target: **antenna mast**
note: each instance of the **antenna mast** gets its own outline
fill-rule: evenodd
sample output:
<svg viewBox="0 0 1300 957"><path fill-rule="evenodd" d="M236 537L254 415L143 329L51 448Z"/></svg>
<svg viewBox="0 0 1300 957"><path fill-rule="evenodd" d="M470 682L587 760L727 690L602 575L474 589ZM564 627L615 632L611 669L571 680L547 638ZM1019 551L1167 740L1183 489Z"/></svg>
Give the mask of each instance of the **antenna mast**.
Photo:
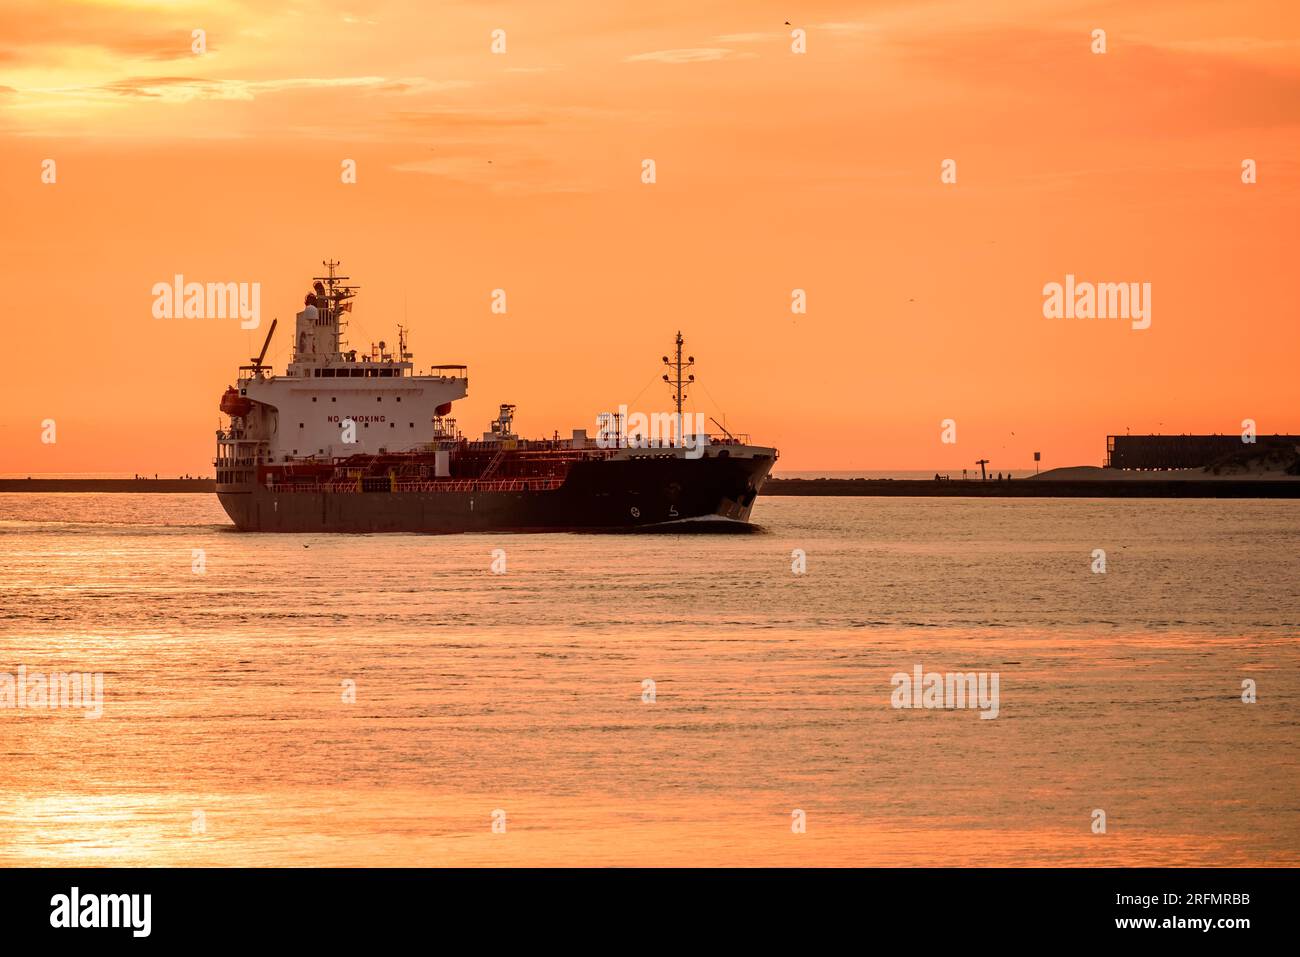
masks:
<svg viewBox="0 0 1300 957"><path fill-rule="evenodd" d="M683 375L684 371L693 367L694 360L693 356L687 356L687 360L683 364L682 351L684 342L681 332L677 331L675 343L675 361L671 361L666 355L662 360L674 373L673 379L666 373L662 379L673 387L672 395L676 411L678 439L683 440L683 405L687 396L685 390L694 380L694 374Z"/></svg>
<svg viewBox="0 0 1300 957"><path fill-rule="evenodd" d="M351 300L356 294L359 287L346 284L351 277L337 275L336 268L341 264L336 260L321 261L327 269L328 275L313 277L317 306L324 311L327 322L333 325L334 335L333 355L340 356L346 341L343 333L348 324L343 319L343 314L351 312L352 306Z"/></svg>

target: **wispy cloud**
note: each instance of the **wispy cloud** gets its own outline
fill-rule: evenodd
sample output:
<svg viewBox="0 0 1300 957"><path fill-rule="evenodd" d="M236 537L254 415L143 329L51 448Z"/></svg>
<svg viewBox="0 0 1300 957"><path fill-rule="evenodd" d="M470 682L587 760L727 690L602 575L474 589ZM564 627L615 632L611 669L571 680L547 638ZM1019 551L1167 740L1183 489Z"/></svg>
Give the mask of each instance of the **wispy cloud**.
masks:
<svg viewBox="0 0 1300 957"><path fill-rule="evenodd" d="M98 49L122 58L149 60L169 60L192 57L191 30L200 24L193 23L194 10L187 11L182 4L159 5L156 9L142 10L136 5L113 6L97 3L62 4L48 0L7 0L0 7L0 59L47 63L55 56L72 53L83 55Z"/></svg>
<svg viewBox="0 0 1300 957"><path fill-rule="evenodd" d="M829 22L815 25L815 29L826 32L846 34L858 34L866 32L873 28L870 24L863 22Z"/></svg>
<svg viewBox="0 0 1300 957"><path fill-rule="evenodd" d="M398 111L388 114L400 125L407 128L439 130L456 129L490 129L537 125L544 123L542 115L536 112L524 114L502 110L471 109L441 109L437 110L420 110Z"/></svg>
<svg viewBox="0 0 1300 957"><path fill-rule="evenodd" d="M68 97L85 100L112 98L133 98L156 102L185 103L199 100L252 101L263 95L292 91L328 88L354 88L379 93L398 94L464 87L461 81L430 81L424 78L388 78L380 76L336 77L298 77L253 81L233 79L214 79L179 76L133 76L94 86L25 89L21 91L24 95L35 97Z"/></svg>
<svg viewBox="0 0 1300 957"><path fill-rule="evenodd" d="M1217 53L1126 40L1123 54L1107 62L1105 70L1079 68L1091 56L1075 31L1021 29L968 31L894 38L889 53L910 67L926 70L948 89L959 89L990 102L1015 103L1026 124L1039 130L1044 140L1066 135L1085 140L1097 137L1170 135L1187 136L1217 129L1297 127L1296 102L1300 102L1300 68L1267 66ZM1106 104L1106 110L1062 110L1061 103L1083 102L1085 97L1096 97Z"/></svg>
<svg viewBox="0 0 1300 957"><path fill-rule="evenodd" d="M658 62L672 64L678 64L719 60L735 53L732 49L716 48L685 48L662 50L633 55L625 58L626 62Z"/></svg>

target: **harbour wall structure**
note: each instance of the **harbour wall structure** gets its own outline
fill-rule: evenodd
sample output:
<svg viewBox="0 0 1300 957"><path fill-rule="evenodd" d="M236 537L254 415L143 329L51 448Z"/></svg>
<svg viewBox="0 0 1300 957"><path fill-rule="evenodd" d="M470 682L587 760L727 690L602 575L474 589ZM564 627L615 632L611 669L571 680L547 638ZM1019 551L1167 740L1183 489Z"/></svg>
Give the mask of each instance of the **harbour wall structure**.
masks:
<svg viewBox="0 0 1300 957"><path fill-rule="evenodd" d="M788 495L801 496L950 497L1011 498L1146 498L1157 499L1180 498L1281 498L1300 499L1300 479L1168 479L1036 480L1031 478L999 481L993 480L827 479L786 479L772 478L764 484L759 497Z"/></svg>
<svg viewBox="0 0 1300 957"><path fill-rule="evenodd" d="M1126 470L1154 470L1200 468L1211 466L1225 458L1245 454L1263 455L1272 446L1293 453L1300 444L1300 435L1257 435L1254 443L1244 442L1240 434L1216 435L1177 435L1150 434L1146 435L1107 435L1105 467Z"/></svg>
<svg viewBox="0 0 1300 957"><path fill-rule="evenodd" d="M72 478L34 478L0 479L0 492L53 493L79 492L86 493L118 492L127 493L216 493L216 478L192 478L158 479L136 478L132 479Z"/></svg>

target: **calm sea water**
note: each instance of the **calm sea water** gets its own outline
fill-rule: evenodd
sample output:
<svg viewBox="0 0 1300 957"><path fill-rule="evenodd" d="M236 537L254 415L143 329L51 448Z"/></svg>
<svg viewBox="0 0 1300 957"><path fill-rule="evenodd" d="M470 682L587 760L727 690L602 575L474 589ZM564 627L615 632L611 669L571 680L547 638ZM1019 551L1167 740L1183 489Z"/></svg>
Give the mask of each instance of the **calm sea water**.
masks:
<svg viewBox="0 0 1300 957"><path fill-rule="evenodd" d="M0 672L103 672L103 717L68 709L0 709L0 864L427 865L1300 864L1300 649L1300 509L1295 502L766 498L754 510L763 533L739 536L277 536L234 533L211 495L0 495ZM999 673L999 717L984 721L977 710L894 710L891 675L923 670ZM1107 573L1091 572L1094 548L1106 550ZM1241 702L1243 679L1256 682L1258 703ZM806 553L807 574L792 574L792 550ZM505 550L506 573L492 573L493 549ZM1106 834L1093 834L1094 810L1106 812ZM806 833L792 831L793 811L804 812Z"/></svg>

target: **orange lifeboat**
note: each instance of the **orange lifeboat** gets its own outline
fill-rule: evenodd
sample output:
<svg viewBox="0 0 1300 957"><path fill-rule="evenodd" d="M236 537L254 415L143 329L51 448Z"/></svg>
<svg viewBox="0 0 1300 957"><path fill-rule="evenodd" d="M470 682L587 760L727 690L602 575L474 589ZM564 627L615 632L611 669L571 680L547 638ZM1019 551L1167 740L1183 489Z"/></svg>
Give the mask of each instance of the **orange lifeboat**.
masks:
<svg viewBox="0 0 1300 957"><path fill-rule="evenodd" d="M440 416L446 416L452 411L452 403L448 402L435 407L435 415Z"/></svg>
<svg viewBox="0 0 1300 957"><path fill-rule="evenodd" d="M221 412L233 417L244 417L251 411L253 402L245 396L241 396L234 387L228 387L220 401L219 407Z"/></svg>

